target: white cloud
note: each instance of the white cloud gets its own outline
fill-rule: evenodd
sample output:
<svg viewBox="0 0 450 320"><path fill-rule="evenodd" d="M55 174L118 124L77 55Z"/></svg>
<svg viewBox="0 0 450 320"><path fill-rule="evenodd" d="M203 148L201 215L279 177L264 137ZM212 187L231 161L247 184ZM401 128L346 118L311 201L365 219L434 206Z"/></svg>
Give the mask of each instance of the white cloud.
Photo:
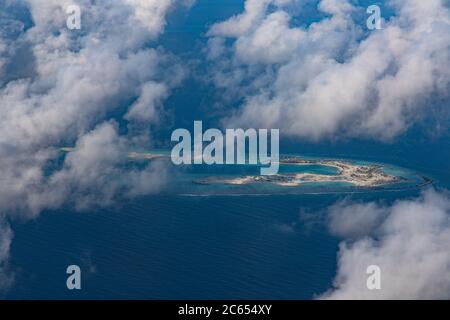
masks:
<svg viewBox="0 0 450 320"><path fill-rule="evenodd" d="M412 200L401 200L388 207L372 203L364 205L340 205L332 210L334 217L332 221L333 227L343 231L356 230L360 226L369 233L365 235L359 231L359 238L345 241L341 243L338 258L338 268L333 288L319 298L328 299L450 299L450 196L446 193L440 193L430 189L423 194L420 198ZM369 290L366 285L367 277L366 270L369 265L378 265L381 269L381 290ZM370 214L386 216L379 225L374 223ZM341 211L344 221L338 221L337 209ZM352 213L355 218L353 227L350 227ZM342 223L347 227L342 229ZM371 228L365 228L369 224Z"/></svg>
<svg viewBox="0 0 450 320"><path fill-rule="evenodd" d="M329 208L328 221L329 228L332 233L340 237L349 238L356 238L362 236L369 235L381 222L384 217L385 209L374 203L365 204L363 203L350 203L347 201L343 201L335 204Z"/></svg>
<svg viewBox="0 0 450 320"><path fill-rule="evenodd" d="M49 184L49 189L54 191L52 199L46 199L46 204L52 203L56 207L63 201L70 201L80 210L92 207L94 205L106 205L111 204L119 198L148 194L158 190L164 182L164 167L157 163L152 163L144 169L132 169L127 166L127 139L118 135L115 123L109 122L101 124L90 132L82 136L78 141L73 151L67 155L63 168L52 175ZM37 199L42 199L41 194Z"/></svg>
<svg viewBox="0 0 450 320"><path fill-rule="evenodd" d="M210 59L215 62L214 79L217 86L232 89L250 82L240 93L245 101L233 117L226 120L228 126L275 127L282 129L283 134L315 140L338 135L371 137L378 139L390 139L401 133L426 113L432 99L439 98L448 100L448 86L450 82L450 11L443 1L399 0L394 1L396 15L383 25L383 29L370 32L366 30L365 21L356 22L354 15L365 8L354 7L350 1L320 0L319 9L328 16L306 27L291 25L289 11L275 1L256 2L248 0L245 12L224 22L212 26L210 30ZM223 40L230 37L234 42L230 49Z"/></svg>
<svg viewBox="0 0 450 320"><path fill-rule="evenodd" d="M125 2L133 7L134 11L134 18L138 22L145 26L154 36L158 35L162 30L166 23L165 18L166 13L174 6L179 4L183 5L187 7L191 6L196 0L125 0Z"/></svg>
<svg viewBox="0 0 450 320"><path fill-rule="evenodd" d="M114 158L120 159L126 153L123 140L134 137L115 137L121 142L106 140L111 149L98 145L100 151L81 149L68 156L62 170L49 175L45 173L46 164L58 156L55 148L76 143L81 148L84 139L94 139L93 128L100 135L106 132L104 128L110 127L109 114L130 103L126 118L132 126L135 121L149 124L157 122L163 101L168 95L170 88L180 80L182 72L170 56L159 49L149 48L148 41L154 39L163 30L166 13L177 1L79 1L82 13L82 31L76 32L67 29L65 8L75 1L43 1L28 0L29 8L35 25L13 41L28 47L33 65L32 72L17 79L8 80L0 90L1 109L0 130L0 159L1 166L0 179L9 183L0 187L1 211L20 211L24 214L35 214L48 205L52 207L66 197L70 198L71 194L64 194L65 188L56 189L51 194L54 182L70 171L72 185L79 183L86 194L86 179L99 191L104 191L106 199L113 193L110 189L116 186L105 179L88 179L89 167L78 167L89 158L75 156L88 152L91 160L102 166L111 166L123 163L104 161L103 151L107 153L115 150ZM140 15L151 15L153 20L141 24ZM170 78L165 76L162 69L170 71ZM144 169L143 175L148 176L150 170ZM118 135L111 127L109 132ZM78 187L72 187L71 191L77 191ZM99 183L105 182L104 189ZM95 167L101 172L104 168Z"/></svg>
<svg viewBox="0 0 450 320"><path fill-rule="evenodd" d="M168 89L166 85L160 83L152 82L147 82L142 86L139 98L129 109L128 113L124 117L129 120L149 122L158 118L158 108L161 104L162 100L166 98L168 94Z"/></svg>
<svg viewBox="0 0 450 320"><path fill-rule="evenodd" d="M193 3L185 0L148 1L72 0L28 0L8 3L9 9L29 10L34 25L16 34L0 32L0 157L0 214L6 221L18 215L31 218L46 208L56 208L64 203L81 210L94 206L111 204L114 199L141 195L157 191L164 182L164 167L157 163L136 167L130 166L126 157L129 140L137 141L133 136L147 134L150 125L158 122L163 101L169 94L170 89L180 81L183 71L174 59L162 49L149 46L163 30L167 13L176 5ZM66 28L66 7L73 4L80 5L82 14L81 31L71 31ZM6 224L0 228L0 275L5 273L11 234ZM137 120L147 131L121 136L111 114L117 117L127 115L129 127ZM55 165L61 157L58 147L75 145L74 151L66 156L62 164ZM0 276L0 283L7 282L7 277Z"/></svg>
<svg viewBox="0 0 450 320"><path fill-rule="evenodd" d="M258 63L278 63L286 61L296 50L303 37L305 36L302 30L294 28L289 28L290 17L286 12L278 11L269 15L263 20L258 28L252 34L243 36L238 39L235 44L236 52L236 57L239 61L247 64Z"/></svg>

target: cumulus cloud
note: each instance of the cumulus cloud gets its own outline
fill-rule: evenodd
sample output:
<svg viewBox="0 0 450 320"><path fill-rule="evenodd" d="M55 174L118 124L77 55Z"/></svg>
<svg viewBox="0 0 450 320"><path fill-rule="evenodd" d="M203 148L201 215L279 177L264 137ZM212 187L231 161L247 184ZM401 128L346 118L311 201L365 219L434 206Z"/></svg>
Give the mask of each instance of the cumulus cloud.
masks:
<svg viewBox="0 0 450 320"><path fill-rule="evenodd" d="M448 100L448 88L450 81L450 13L445 1L395 0L389 2L395 10L395 15L383 24L383 30L368 31L364 20L360 21L356 18L365 8L355 7L352 1L320 0L318 7L324 18L306 26L292 23L293 15L284 7L294 1L257 1L247 0L245 10L242 14L212 26L209 32L209 56L215 67L213 79L218 87L236 91L235 87L246 87L237 93L244 101L234 116L227 118L226 123L230 126L277 127L282 129L284 134L314 140L337 136L362 136L388 140L403 132L413 123L425 115L434 98Z"/></svg>
<svg viewBox="0 0 450 320"><path fill-rule="evenodd" d="M162 101L166 98L168 94L168 90L166 85L160 83L154 82L149 82L142 86L139 98L129 109L128 113L124 117L129 120L149 122L158 118L158 106L160 106Z"/></svg>
<svg viewBox="0 0 450 320"><path fill-rule="evenodd" d="M190 5L193 1L179 0L128 0L120 1L25 0L1 2L2 9L0 23L0 93L0 188L0 215L6 221L16 216L31 217L48 208L57 208L63 204L69 204L80 210L99 205L108 205L118 198L137 196L157 191L163 183L164 169L159 163L131 166L126 156L131 141L143 141L142 136L148 134L149 126L157 124L163 103L171 88L179 83L183 76L183 69L171 55L153 44L164 29L166 14L177 5ZM5 222L0 228L0 274L5 274L11 231ZM66 26L66 8L70 5L79 5L82 13L81 30L69 30ZM64 156L59 149L64 146L75 146L72 152ZM131 130L121 130L113 119L119 119ZM28 16L32 22L26 29L23 20ZM136 129L135 122L139 122L144 131ZM0 276L0 283L6 282L6 277Z"/></svg>
<svg viewBox="0 0 450 320"><path fill-rule="evenodd" d="M255 22L261 20L264 16L268 6L272 1L270 0L249 0L244 3L246 4L243 13L233 17L226 21L215 24L212 26L209 32L210 35L217 36L238 37L244 34L250 30L253 26Z"/></svg>
<svg viewBox="0 0 450 320"><path fill-rule="evenodd" d="M134 11L134 19L145 26L153 35L158 35L166 24L165 18L167 11L171 9L175 4L183 5L187 7L191 6L196 0L125 0L125 2L132 6Z"/></svg>
<svg viewBox="0 0 450 320"><path fill-rule="evenodd" d="M170 89L180 80L182 71L168 54L159 49L152 48L147 44L163 31L166 13L178 2L174 0L160 1L55 1L43 1L28 0L27 5L34 25L14 40L14 44L27 47L33 64L30 72L19 78L7 81L0 89L1 110L0 129L1 179L9 183L0 187L1 211L29 211L32 215L48 205L52 207L70 195L57 181L67 181L72 191L81 190L87 195L89 189L105 192L105 198L110 198L116 185L106 183L107 179L90 175L95 171L101 174L124 162L126 140L134 137L121 137L109 121L112 113L122 114L131 127L137 121L149 124L157 122L159 110ZM74 154L68 155L60 172L45 173L49 162L60 156L56 149L67 144L77 144ZM82 28L79 32L66 29L66 7L73 4L80 5L82 13ZM168 67L172 74L167 78L162 71ZM21 67L17 61L6 61L14 66ZM120 111L128 104L128 110ZM148 170L144 169L143 174L148 175Z"/></svg>
<svg viewBox="0 0 450 320"><path fill-rule="evenodd" d="M59 190L59 198L52 198L53 203L59 205L58 201L66 199L73 202L80 209L88 208L94 205L112 204L118 197L125 195L136 196L151 193L158 190L162 183L164 171L158 164L152 163L143 170L132 169L126 166L127 160L128 140L118 134L115 123L110 122L101 124L90 132L82 136L78 141L74 149L65 160L63 168L52 175L49 183L50 189ZM41 195L38 199L42 199Z"/></svg>
<svg viewBox="0 0 450 320"><path fill-rule="evenodd" d="M346 200L341 202L337 203L329 208L328 221L328 225L331 232L335 235L345 238L355 238L370 234L370 232L376 228L384 217L385 210L374 203L365 204L363 203L350 203Z"/></svg>
<svg viewBox="0 0 450 320"><path fill-rule="evenodd" d="M342 235L355 237L341 243L338 255L338 268L333 288L320 297L326 299L450 299L450 195L430 189L417 199L398 201L390 206L384 206L376 203L362 204L341 204L331 209L332 218L331 223L332 227ZM373 264L381 268L381 290L369 290L366 285L367 278L366 269ZM373 222L383 216L380 222ZM339 221L340 216L344 221Z"/></svg>

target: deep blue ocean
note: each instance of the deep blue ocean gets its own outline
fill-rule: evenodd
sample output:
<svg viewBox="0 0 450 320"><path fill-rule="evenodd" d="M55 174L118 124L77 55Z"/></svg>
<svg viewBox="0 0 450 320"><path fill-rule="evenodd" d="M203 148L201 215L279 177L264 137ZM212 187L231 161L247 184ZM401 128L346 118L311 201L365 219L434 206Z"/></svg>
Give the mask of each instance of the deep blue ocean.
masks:
<svg viewBox="0 0 450 320"><path fill-rule="evenodd" d="M340 240L329 234L326 227L326 208L344 197L356 201L382 201L386 203L418 196L421 190L413 188L401 191L369 191L354 193L295 194L291 195L257 195L235 194L224 196L181 195L171 194L149 196L117 204L113 207L86 212L75 212L69 208L45 212L33 221L15 221L12 226L15 235L11 250L11 264L15 273L15 283L5 298L113 299L310 299L330 288L336 271L336 257ZM73 263L82 268L82 290L69 291L66 287L66 267ZM434 180L435 187L448 186L448 177L443 169L439 175L426 172Z"/></svg>
<svg viewBox="0 0 450 320"><path fill-rule="evenodd" d="M209 196L154 195L87 212L76 212L71 208L44 212L33 221L13 221L14 240L12 244L10 264L15 276L15 283L5 296L10 299L123 299L310 299L330 288L336 271L336 257L340 240L330 235L326 228L326 208L344 196L356 201L382 201L387 203L418 196L421 191L416 189L402 191L370 192L348 194L245 195ZM448 136L432 137L421 127L415 127L395 143L375 143L371 141L344 141L313 143L286 140L282 138L281 152L355 159L394 164L431 177L436 188L450 188L450 140ZM175 54L192 58L201 58L200 48L208 25L242 11L243 0L204 0L199 2L188 12L174 12L159 44ZM176 127L189 127L196 118L200 120L214 89L199 80L191 79L170 98L167 105L173 109ZM69 291L66 287L66 267L72 264L78 264L82 270L82 290ZM168 140L172 128L168 127L160 136ZM311 23L313 15L304 14Z"/></svg>

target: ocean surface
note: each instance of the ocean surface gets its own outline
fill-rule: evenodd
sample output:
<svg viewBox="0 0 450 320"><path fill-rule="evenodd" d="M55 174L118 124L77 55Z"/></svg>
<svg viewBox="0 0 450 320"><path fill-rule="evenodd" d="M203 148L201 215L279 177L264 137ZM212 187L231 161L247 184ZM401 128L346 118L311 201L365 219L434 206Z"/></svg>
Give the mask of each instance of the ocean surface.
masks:
<svg viewBox="0 0 450 320"><path fill-rule="evenodd" d="M418 196L422 190L416 188L406 189L340 193L266 194L192 195L175 193L148 196L117 204L112 207L77 213L71 208L43 212L39 217L31 221L12 221L14 236L11 249L10 267L15 276L14 286L4 294L7 299L122 299L311 299L331 288L336 269L336 258L340 240L330 234L326 227L326 208L340 199L347 198L356 201L382 201L386 203ZM432 138L424 135L422 128L413 128L397 142L347 141L315 143L282 140L281 151L322 157L347 158L362 161L391 164L431 178L435 188L450 188L450 137ZM166 31L159 43L174 54L201 59L199 45L206 41L204 36L208 25L242 11L243 0L201 0L188 12L175 12L169 21ZM176 127L191 127L194 120L202 119L206 108L213 103L213 87L191 78L168 99L167 107L173 109ZM69 291L66 287L66 267L74 263L82 268L82 290ZM303 19L297 23L311 23L316 18L306 10ZM168 138L172 129L168 127L166 132L159 132L159 137Z"/></svg>
<svg viewBox="0 0 450 320"><path fill-rule="evenodd" d="M204 194L197 189L188 195L183 193L185 187L181 186L178 192L143 197L132 201L119 203L112 207L83 212L75 212L69 208L45 212L34 221L15 221L12 226L15 236L11 250L11 265L15 273L15 284L7 293L6 298L15 299L47 298L70 299L313 299L330 288L336 271L336 257L340 240L329 234L326 227L326 208L342 198L349 198L354 201L382 201L387 203L419 195L420 188L401 188L394 190L363 189L358 192L326 192L288 194L268 193L232 193L225 195ZM66 267L73 264L80 265L82 272L82 290L69 291L66 287ZM303 170L323 173L324 168L305 166ZM183 171L190 178L197 175ZM397 172L405 172L405 168L397 168ZM180 178L176 175L176 181L180 186ZM198 174L200 169L192 169ZM209 185L209 189L219 188Z"/></svg>

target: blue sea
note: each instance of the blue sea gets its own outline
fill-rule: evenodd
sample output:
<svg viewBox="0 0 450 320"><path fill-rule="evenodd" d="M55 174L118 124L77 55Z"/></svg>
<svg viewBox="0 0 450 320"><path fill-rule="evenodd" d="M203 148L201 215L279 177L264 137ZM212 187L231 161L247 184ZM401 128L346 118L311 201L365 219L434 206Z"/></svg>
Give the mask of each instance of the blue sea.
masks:
<svg viewBox="0 0 450 320"><path fill-rule="evenodd" d="M382 201L387 203L418 196L421 192L420 188L342 193L251 194L234 193L225 195L214 195L168 193L148 196L85 212L77 212L69 207L54 211L46 211L32 221L13 221L14 240L12 244L10 264L15 276L15 282L5 297L9 299L290 299L311 299L331 288L336 271L336 259L340 240L329 233L326 227L326 208L341 199L348 197L355 201ZM329 157L390 164L433 179L433 188L450 188L450 140L448 136L433 139L424 137L423 128L415 128L395 143L378 143L363 141L349 141L314 143L291 141L282 138L281 152L320 157ZM242 11L243 0L204 0L199 2L188 12L175 12L169 22L160 44L172 52L200 59L199 49L208 25ZM211 102L213 88L198 80L192 79L169 99L168 106L173 108L177 127L188 127L205 112L203 108ZM66 287L66 267L73 264L80 265L82 272L82 290L69 291ZM168 139L172 127L159 135Z"/></svg>
<svg viewBox="0 0 450 320"><path fill-rule="evenodd" d="M44 299L51 298L66 299L311 299L331 288L336 269L336 257L340 240L331 235L326 228L326 208L344 197L357 201L382 201L386 203L418 196L422 188L400 188L396 190L379 190L365 189L358 192L324 192L287 194L269 193L236 192L225 195L207 195L191 186L194 191L189 195L177 192L148 196L88 212L75 212L70 208L45 212L32 222L15 221L12 226L15 236L11 250L11 264L15 272L15 283L5 298ZM82 290L69 291L66 287L66 267L73 264L80 265L82 272ZM415 168L396 168L402 172L415 172L429 175L434 181L435 188L444 185L449 180L444 170L438 175ZM301 170L325 173L328 169L301 166ZM184 171L184 176L196 177L200 169L195 169L189 174ZM178 188L184 192L185 185ZM218 186L207 186L212 190Z"/></svg>

